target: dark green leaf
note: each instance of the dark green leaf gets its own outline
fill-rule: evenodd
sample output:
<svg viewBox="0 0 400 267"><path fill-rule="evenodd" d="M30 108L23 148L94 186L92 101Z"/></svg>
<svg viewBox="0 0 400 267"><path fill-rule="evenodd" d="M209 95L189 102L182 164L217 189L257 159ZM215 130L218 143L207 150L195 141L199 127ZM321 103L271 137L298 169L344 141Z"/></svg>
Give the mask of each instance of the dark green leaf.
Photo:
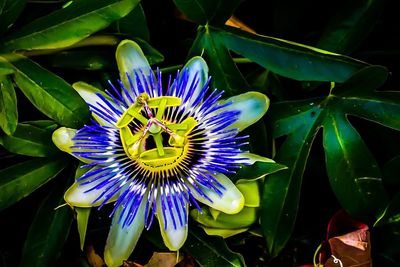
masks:
<svg viewBox="0 0 400 267"><path fill-rule="evenodd" d="M17 128L15 132L12 136L0 136L1 143L7 150L13 153L18 154L37 157L45 157L54 155L60 152L55 146L52 141L52 131L44 129L25 123L20 123Z"/></svg>
<svg viewBox="0 0 400 267"><path fill-rule="evenodd" d="M25 95L32 103L33 105L46 115L56 121L60 124L68 127L75 128L82 126L89 117L89 111L87 105L75 90L67 83L62 79L54 74L43 68L29 59L15 55L15 60L11 61L15 68L14 79L18 86Z"/></svg>
<svg viewBox="0 0 400 267"><path fill-rule="evenodd" d="M248 91L249 86L240 72L237 68L227 49L215 37L214 31L210 30L206 27L199 30L194 47L192 47L191 56L201 54L204 49L204 55L210 69L210 74L213 78L212 81L213 87L225 91L227 96L239 94L239 93Z"/></svg>
<svg viewBox="0 0 400 267"><path fill-rule="evenodd" d="M2 210L30 194L38 188L56 176L66 166L65 159L34 159L22 163L16 164L0 171L0 210Z"/></svg>
<svg viewBox="0 0 400 267"><path fill-rule="evenodd" d="M20 14L22 11L27 1L25 0L0 0L0 35L7 31L7 30L14 22Z"/></svg>
<svg viewBox="0 0 400 267"><path fill-rule="evenodd" d="M14 87L11 80L8 76L0 76L0 128L8 135L12 135L16 129L18 121L17 99L15 92Z"/></svg>
<svg viewBox="0 0 400 267"><path fill-rule="evenodd" d="M47 130L52 132L53 131L58 127L57 123L51 120L35 120L37 121L32 121L24 122L24 123L37 127Z"/></svg>
<svg viewBox="0 0 400 267"><path fill-rule="evenodd" d="M276 73L289 78L302 81L327 81L344 82L353 74L361 68L366 66L366 63L347 57L312 47L272 37L257 35L249 33L230 27L225 27L221 30L215 29L215 34L218 38L219 42L224 44L227 48L247 58Z"/></svg>
<svg viewBox="0 0 400 267"><path fill-rule="evenodd" d="M157 50L153 47L147 42L139 38L132 38L140 47L143 51L147 59L151 65L159 63L164 61L164 56Z"/></svg>
<svg viewBox="0 0 400 267"><path fill-rule="evenodd" d="M388 127L398 130L400 130L400 122L397 115L400 110L400 94L397 92L375 92L365 96L366 95L358 96L347 96L342 98L346 100L343 104L343 110L347 113L349 113L362 118L373 121Z"/></svg>
<svg viewBox="0 0 400 267"><path fill-rule="evenodd" d="M388 224L398 224L400 227L400 193L397 193L393 199L390 202L382 215L377 221L374 225L375 226L382 226Z"/></svg>
<svg viewBox="0 0 400 267"><path fill-rule="evenodd" d="M138 4L140 0L88 0L86 1L74 1L69 5L46 16L38 19L25 26L19 31L9 36L4 44L3 50L7 51L41 49L51 49L62 48L70 46L98 31L106 27L115 21L125 16Z"/></svg>
<svg viewBox="0 0 400 267"><path fill-rule="evenodd" d="M361 93L364 92L368 94L372 91L376 90L384 84L388 77L388 71L386 67L376 65L372 65L364 68L358 71L352 76L343 84L338 86L333 89L333 93L337 95L338 94L344 95L351 94L355 92Z"/></svg>
<svg viewBox="0 0 400 267"><path fill-rule="evenodd" d="M13 73L14 71L11 64L4 59L4 58L0 56L0 76L3 76L8 75Z"/></svg>
<svg viewBox="0 0 400 267"><path fill-rule="evenodd" d="M358 47L366 38L372 30L378 21L383 9L385 1L377 0L356 0L343 3L342 8L333 17L323 34L317 45L317 47L334 52L345 54L349 54L356 50Z"/></svg>
<svg viewBox="0 0 400 267"><path fill-rule="evenodd" d="M224 24L231 16L241 1L239 0L174 0L175 3L179 10L185 14L188 18L190 20L199 24L204 25L210 22L211 24L218 25Z"/></svg>
<svg viewBox="0 0 400 267"><path fill-rule="evenodd" d="M100 49L93 48L90 50L73 50L63 51L59 53L46 57L47 61L51 66L59 68L65 68L83 70L94 70L111 69L115 68L116 64L114 57L113 52Z"/></svg>
<svg viewBox="0 0 400 267"><path fill-rule="evenodd" d="M29 231L25 242L21 260L19 267L37 266L46 267L53 267L60 254L68 235L73 219L72 213L68 206L64 206L60 207L64 202L63 196L66 189L65 185L61 187L59 183L57 186L48 196L42 203L37 212ZM62 185L66 183L65 182L60 184Z"/></svg>
<svg viewBox="0 0 400 267"><path fill-rule="evenodd" d="M73 50L63 51L59 53L46 57L47 62L54 67L75 69L82 70L95 70L106 69L111 70L115 69L116 65L115 55L115 51L105 50L101 48L92 48L89 50L78 50L80 49ZM150 64L156 64L162 62L164 59L163 55L146 42L140 39L132 39L139 44L143 51Z"/></svg>
<svg viewBox="0 0 400 267"><path fill-rule="evenodd" d="M400 187L400 181L399 177L400 169L400 155L393 158L384 165L383 170L383 176L385 184L392 187L397 188L395 187Z"/></svg>
<svg viewBox="0 0 400 267"><path fill-rule="evenodd" d="M140 38L148 42L150 41L150 35L149 30L147 26L146 17L142 7L139 3L131 12L121 19L117 21L112 25L111 29L115 32L119 34L127 35L131 38Z"/></svg>
<svg viewBox="0 0 400 267"><path fill-rule="evenodd" d="M232 252L227 246L225 242L222 237L209 236L205 234L203 230L197 227L190 227L189 234L184 246L183 249L188 251L192 255L193 255L199 266L204 267L227 266L225 267L232 266L238 267L241 266L245 266L243 258L240 254Z"/></svg>
<svg viewBox="0 0 400 267"><path fill-rule="evenodd" d="M275 123L277 130L274 134L290 133L286 140L280 148L274 160L287 166L289 170L285 170L269 175L265 180L261 206L261 224L263 232L267 242L268 250L272 257L276 256L281 250L289 239L293 230L297 214L301 188L302 178L312 143L320 127L317 118L321 114L321 110L306 103L304 104L310 109L293 117L295 118L287 118ZM269 114L279 114L280 107L275 106L275 109L270 109ZM285 109L283 103L281 108Z"/></svg>
<svg viewBox="0 0 400 267"><path fill-rule="evenodd" d="M371 213L377 217L381 214L388 200L382 184L381 174L376 161L373 157L357 132L348 121L344 114L336 112L328 112L323 124L324 130L324 147L325 149L327 170L331 186L336 196L341 204L352 216L366 220Z"/></svg>
<svg viewBox="0 0 400 267"><path fill-rule="evenodd" d="M387 92L377 92L372 90L386 79L386 73L379 67L372 67L354 75L341 89L335 89L326 97L297 101L284 102L273 104L269 113L274 126L274 137L286 137L274 160L287 166L289 170L276 173L268 176L265 182L262 204L261 224L270 253L274 256L284 247L290 236L294 226L298 207L302 176L304 171L312 142L319 129L324 127L324 146L326 157L327 170L332 188L343 207L354 216L367 221L380 216L387 202L387 197L382 185L381 175L376 162L358 133L348 121L346 115L352 115L379 122L384 125L398 129L399 123L394 114L400 114L400 93L390 92L390 98Z"/></svg>

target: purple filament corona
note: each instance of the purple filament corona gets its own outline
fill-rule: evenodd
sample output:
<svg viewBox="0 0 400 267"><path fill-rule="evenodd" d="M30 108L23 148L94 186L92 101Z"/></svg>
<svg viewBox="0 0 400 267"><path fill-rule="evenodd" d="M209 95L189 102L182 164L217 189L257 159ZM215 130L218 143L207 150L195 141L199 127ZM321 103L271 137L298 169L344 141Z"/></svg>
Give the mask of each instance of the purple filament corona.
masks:
<svg viewBox="0 0 400 267"><path fill-rule="evenodd" d="M87 125L78 131L73 139L75 143L72 149L75 156L91 161L82 167L92 168L78 179L81 184L90 186L86 193L96 190L101 191L94 203L101 203L100 207L112 200L116 201L112 214L119 216L118 222L127 227L133 222L141 206L144 205L145 226L149 227L158 208L162 212L157 214L163 218L165 228L172 226L174 229L187 224L187 206L192 204L200 209L195 197L197 195L211 202L207 192L211 191L221 196L226 188L214 177L215 173L233 174L244 161L239 154L243 153L241 147L247 144L245 136L237 137L238 129L228 127L238 120L239 110L223 110L232 103L218 104L223 93L216 90L208 90L209 78L202 89L197 89L200 79L197 74L192 78L188 68L178 73L173 81L168 83L166 90L162 87L161 73L158 69L155 76L149 69L148 75L141 71L135 71L133 76L127 75L129 89L120 81L121 92L110 82L110 90L104 94L96 93L100 100L96 105L90 105L91 112L106 123L99 123L93 120L91 125ZM152 173L142 168L132 159L126 155L120 136L120 129L114 126L127 108L133 105L137 97L144 92L152 98L163 96L172 96L180 98L182 102L180 106L167 107L162 119L171 123L180 123L188 117L192 117L196 120L197 124L187 137L191 144L185 156L183 163L172 170L164 170L156 173ZM134 121L129 126L133 131L137 130L142 126L139 121Z"/></svg>

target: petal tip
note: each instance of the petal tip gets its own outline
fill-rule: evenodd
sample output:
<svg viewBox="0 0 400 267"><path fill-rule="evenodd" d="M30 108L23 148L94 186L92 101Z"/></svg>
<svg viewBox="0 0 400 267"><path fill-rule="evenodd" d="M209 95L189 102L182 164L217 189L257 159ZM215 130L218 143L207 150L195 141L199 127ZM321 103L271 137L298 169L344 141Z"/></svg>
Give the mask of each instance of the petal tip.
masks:
<svg viewBox="0 0 400 267"><path fill-rule="evenodd" d="M52 140L55 145L61 150L68 153L72 152L70 147L75 144L72 140L76 133L76 131L77 130L64 127L61 127L53 132L52 136Z"/></svg>

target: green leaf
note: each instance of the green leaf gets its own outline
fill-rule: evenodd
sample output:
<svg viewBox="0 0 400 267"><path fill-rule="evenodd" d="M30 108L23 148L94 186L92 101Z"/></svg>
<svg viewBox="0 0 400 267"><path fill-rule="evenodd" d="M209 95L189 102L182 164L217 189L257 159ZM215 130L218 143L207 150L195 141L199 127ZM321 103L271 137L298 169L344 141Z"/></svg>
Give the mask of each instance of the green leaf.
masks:
<svg viewBox="0 0 400 267"><path fill-rule="evenodd" d="M326 81L343 82L349 78L354 73L367 65L366 63L344 56L301 44L277 38L252 34L230 27L225 27L222 29L218 29L210 27L210 29L214 29L216 37L222 43L230 50L245 57L278 74L293 79L303 81Z"/></svg>
<svg viewBox="0 0 400 267"><path fill-rule="evenodd" d="M258 161L251 165L245 165L240 168L237 172L231 179L234 182L244 179L245 180L255 180L279 171L282 170L287 169L287 167L283 165L273 162L264 162Z"/></svg>
<svg viewBox="0 0 400 267"><path fill-rule="evenodd" d="M138 4L132 11L121 19L117 21L111 25L111 29L115 32L119 34L127 35L131 38L139 38L144 40L149 43L150 39L150 35L146 20L145 14L141 4Z"/></svg>
<svg viewBox="0 0 400 267"><path fill-rule="evenodd" d="M188 19L199 24L204 25L210 23L216 25L221 25L225 23L231 16L241 1L239 0L173 0L178 9L186 15Z"/></svg>
<svg viewBox="0 0 400 267"><path fill-rule="evenodd" d="M324 131L324 146L326 153L326 160L327 170L331 186L337 198L351 215L358 218L368 219L370 209L377 216L382 213L388 201L385 191L382 184L381 174L377 163L357 132L343 114L335 112L328 112L323 123Z"/></svg>
<svg viewBox="0 0 400 267"><path fill-rule="evenodd" d="M156 64L160 63L164 61L164 56L157 50L153 47L147 42L139 38L132 38L132 40L136 42L139 45L147 59L150 65Z"/></svg>
<svg viewBox="0 0 400 267"><path fill-rule="evenodd" d="M12 135L15 131L17 126L18 120L17 100L15 92L14 87L11 80L8 76L0 76L0 128L8 135Z"/></svg>
<svg viewBox="0 0 400 267"><path fill-rule="evenodd" d="M398 179L398 176L400 172L400 155L398 155L387 162L383 167L383 176L385 184L391 187L392 188L400 188L400 179Z"/></svg>
<svg viewBox="0 0 400 267"><path fill-rule="evenodd" d="M33 105L46 115L62 125L73 128L77 128L83 125L89 118L89 112L88 107L86 104L76 91L67 83L64 80L30 60L14 54L15 60L11 61L14 66L15 70L14 78L16 83L27 98L31 101Z"/></svg>
<svg viewBox="0 0 400 267"><path fill-rule="evenodd" d="M230 266L234 267L245 266L243 258L240 254L231 251L227 246L225 242L222 237L209 236L205 234L203 230L197 227L191 227L189 230L189 234L184 246L183 249L188 251L192 255L193 255L199 266L203 267L226 266L226 267Z"/></svg>
<svg viewBox="0 0 400 267"><path fill-rule="evenodd" d="M53 67L60 68L64 68L82 70L98 70L111 69L115 68L116 64L114 57L113 52L107 50L101 49L93 48L89 50L73 50L63 51L59 53L51 55L46 58L46 62Z"/></svg>
<svg viewBox="0 0 400 267"><path fill-rule="evenodd" d="M140 0L88 0L86 1L74 1L69 5L46 16L40 18L30 23L14 34L8 36L4 44L3 50L8 51L42 49L54 49L67 47L72 45L100 30L108 26L113 22L125 16L138 4Z"/></svg>
<svg viewBox="0 0 400 267"><path fill-rule="evenodd" d="M51 120L38 120L34 121L29 121L24 123L26 123L33 126L41 128L45 130L51 131L51 132L58 128L58 124Z"/></svg>
<svg viewBox="0 0 400 267"><path fill-rule="evenodd" d="M357 0L344 3L341 9L333 16L317 45L317 47L334 52L346 54L349 54L356 50L362 43L373 29L375 24L377 23L383 10L385 2L380 0Z"/></svg>
<svg viewBox="0 0 400 267"><path fill-rule="evenodd" d="M78 49L65 51L46 57L46 62L54 67L61 68L66 68L82 70L101 70L105 69L110 70L114 70L116 66L115 55L115 51L106 50L102 48L91 48L90 50L84 49ZM145 55L151 65L161 63L164 59L163 55L149 44L141 39L133 38L133 40L139 44Z"/></svg>
<svg viewBox="0 0 400 267"><path fill-rule="evenodd" d="M0 18L1 16L0 25L0 35L7 31L8 28L11 27L14 22L18 17L24 8L27 1L25 0L0 0Z"/></svg>
<svg viewBox="0 0 400 267"><path fill-rule="evenodd" d="M40 157L44 157L51 156L55 155L60 152L57 148L52 141L52 131L44 129L31 125L27 123L20 123L17 128L15 132L12 136L0 136L0 140L5 149L13 153L18 154L29 156Z"/></svg>
<svg viewBox="0 0 400 267"><path fill-rule="evenodd" d="M377 92L372 89L381 84L386 76L381 67L374 66L366 68L354 76L339 89L334 88L328 96L305 100L282 102L272 105L270 112L275 138L286 136L285 140L279 149L274 160L287 166L288 170L275 173L267 177L264 186L261 220L262 228L267 241L268 249L272 256L276 256L285 245L289 239L294 227L300 197L302 177L313 141L320 128L323 127L323 140L326 159L327 171L332 189L342 206L353 216L369 222L372 217L379 217L387 203L387 197L382 184L380 171L374 158L357 132L347 119L347 115L351 115L361 117L378 122L386 126L399 129L399 124L390 113L400 114L400 93L391 92L391 98L387 96L388 92ZM368 85L368 79L378 79Z"/></svg>
<svg viewBox="0 0 400 267"><path fill-rule="evenodd" d="M261 205L261 224L263 232L267 242L267 249L273 258L282 250L289 239L293 230L297 214L301 188L302 178L309 153L315 137L320 128L318 121L314 121L311 115L314 112L317 116L321 111L317 109L302 113L301 118L292 118L284 119L275 123L276 133L292 131L278 151L274 160L287 166L289 170L285 170L269 175L265 180ZM269 114L279 114L280 107L275 109L271 109Z"/></svg>
<svg viewBox="0 0 400 267"><path fill-rule="evenodd" d="M4 209L30 194L53 178L66 167L65 159L35 159L16 164L10 167L0 170L0 210Z"/></svg>
<svg viewBox="0 0 400 267"><path fill-rule="evenodd" d="M11 64L4 59L4 58L0 56L0 76L12 74L14 71Z"/></svg>
<svg viewBox="0 0 400 267"><path fill-rule="evenodd" d="M21 260L19 267L32 266L50 267L53 266L60 255L65 242L69 235L69 232L73 219L71 210L66 205L59 207L64 203L63 194L66 188L58 184L44 200L38 210L29 231L25 242Z"/></svg>
<svg viewBox="0 0 400 267"><path fill-rule="evenodd" d="M400 226L400 193L397 193L387 206L384 212L380 218L375 222L374 227L381 226L389 224L396 224Z"/></svg>
<svg viewBox="0 0 400 267"><path fill-rule="evenodd" d="M190 52L191 56L200 55L204 56L208 64L209 69L213 79L211 80L214 88L217 88L226 92L226 96L230 96L239 94L248 91L250 88L243 76L236 66L228 51L215 35L215 32L207 27L201 27L199 30L194 44Z"/></svg>

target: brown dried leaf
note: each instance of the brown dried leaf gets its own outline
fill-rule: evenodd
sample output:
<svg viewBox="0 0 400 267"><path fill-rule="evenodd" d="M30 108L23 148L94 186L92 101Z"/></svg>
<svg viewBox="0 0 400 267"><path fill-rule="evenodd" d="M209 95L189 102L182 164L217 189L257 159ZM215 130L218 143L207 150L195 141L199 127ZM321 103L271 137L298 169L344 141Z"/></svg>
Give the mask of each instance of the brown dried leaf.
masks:
<svg viewBox="0 0 400 267"><path fill-rule="evenodd" d="M144 267L173 267L178 263L184 258L181 256L177 257L177 253L172 252L162 253L154 252L150 260Z"/></svg>
<svg viewBox="0 0 400 267"><path fill-rule="evenodd" d="M93 246L91 245L89 245L86 250L86 255L89 265L93 267L101 267L105 265L105 264L102 258L97 254L96 253Z"/></svg>

